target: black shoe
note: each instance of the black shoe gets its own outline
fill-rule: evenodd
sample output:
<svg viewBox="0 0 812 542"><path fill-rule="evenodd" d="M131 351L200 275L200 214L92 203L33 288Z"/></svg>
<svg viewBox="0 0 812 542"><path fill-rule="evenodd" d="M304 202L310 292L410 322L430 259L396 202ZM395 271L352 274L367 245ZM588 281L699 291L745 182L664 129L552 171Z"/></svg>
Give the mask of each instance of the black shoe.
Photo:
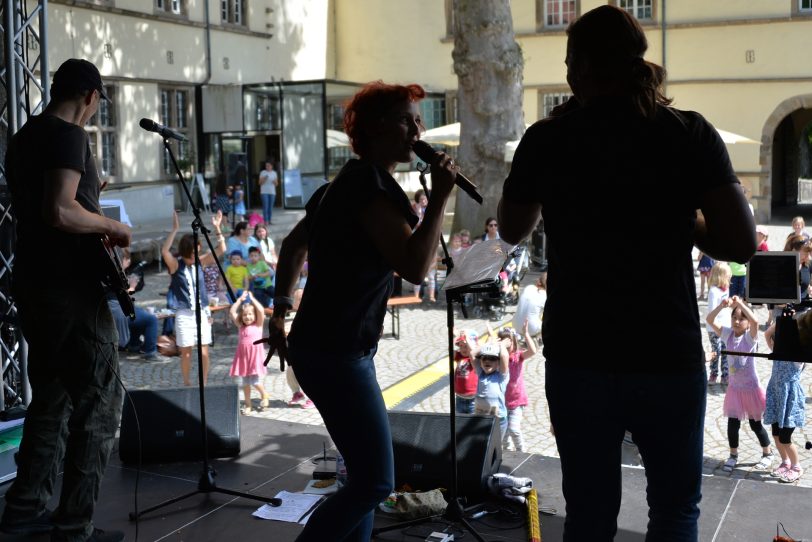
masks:
<svg viewBox="0 0 812 542"><path fill-rule="evenodd" d="M120 531L105 531L100 529L94 528L93 533L86 539L86 542L121 542L125 540L125 534ZM51 538L51 542L64 542L68 540L66 534L55 529L52 533Z"/></svg>
<svg viewBox="0 0 812 542"><path fill-rule="evenodd" d="M50 532L53 528L51 521L51 511L46 509L36 518L19 521L9 520L5 516L0 524L0 531L8 534L23 535L29 535Z"/></svg>

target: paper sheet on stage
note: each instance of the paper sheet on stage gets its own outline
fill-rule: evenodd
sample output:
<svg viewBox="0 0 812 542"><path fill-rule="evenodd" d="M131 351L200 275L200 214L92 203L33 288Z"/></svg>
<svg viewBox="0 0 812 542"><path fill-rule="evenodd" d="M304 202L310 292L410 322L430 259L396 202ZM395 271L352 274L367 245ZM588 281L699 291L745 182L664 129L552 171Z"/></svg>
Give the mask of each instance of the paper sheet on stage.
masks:
<svg viewBox="0 0 812 542"><path fill-rule="evenodd" d="M259 518L296 523L304 522L316 506L323 498L321 495L317 495L280 491L275 497L282 500L282 505L275 507L266 504L255 511L252 515Z"/></svg>
<svg viewBox="0 0 812 542"><path fill-rule="evenodd" d="M514 247L499 239L493 239L474 244L460 257L454 260L454 266L443 285L441 290L448 290L463 286L495 280Z"/></svg>

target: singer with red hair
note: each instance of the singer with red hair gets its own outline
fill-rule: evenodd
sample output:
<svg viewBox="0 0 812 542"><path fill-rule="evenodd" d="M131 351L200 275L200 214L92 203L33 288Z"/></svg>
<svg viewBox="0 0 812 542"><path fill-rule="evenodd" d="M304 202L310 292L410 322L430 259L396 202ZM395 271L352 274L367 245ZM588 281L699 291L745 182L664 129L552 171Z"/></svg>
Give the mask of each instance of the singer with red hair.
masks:
<svg viewBox="0 0 812 542"><path fill-rule="evenodd" d="M349 160L333 181L318 190L306 204L306 215L282 242L277 268L274 313L268 326L270 348L289 360L304 391L316 405L333 440L344 459L348 473L347 483L315 511L297 541L369 541L376 505L389 495L394 485L393 450L386 408L376 377L374 359L393 282L393 271L412 283L420 283L434 261L447 199L455 183L456 169L450 157L437 151L431 162L432 194L419 229L413 230L417 221L409 200L392 175L397 164L413 160L412 146L419 138L422 125L417 102L426 95L420 85L394 85L377 81L366 85L348 102L344 119L345 130L359 158ZM292 294L306 255L308 260L308 279L288 338L284 333L285 314L293 304Z"/></svg>

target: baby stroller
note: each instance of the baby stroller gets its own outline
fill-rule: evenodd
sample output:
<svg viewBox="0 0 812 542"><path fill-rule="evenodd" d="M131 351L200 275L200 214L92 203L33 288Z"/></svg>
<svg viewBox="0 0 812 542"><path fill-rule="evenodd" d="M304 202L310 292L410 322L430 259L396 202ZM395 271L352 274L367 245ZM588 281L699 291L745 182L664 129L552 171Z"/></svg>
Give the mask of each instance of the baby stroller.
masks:
<svg viewBox="0 0 812 542"><path fill-rule="evenodd" d="M471 294L471 311L473 318L486 318L497 321L504 319L506 312L506 308L509 302L509 295L512 289L508 272L504 269L499 273L498 282L498 290L492 292Z"/></svg>

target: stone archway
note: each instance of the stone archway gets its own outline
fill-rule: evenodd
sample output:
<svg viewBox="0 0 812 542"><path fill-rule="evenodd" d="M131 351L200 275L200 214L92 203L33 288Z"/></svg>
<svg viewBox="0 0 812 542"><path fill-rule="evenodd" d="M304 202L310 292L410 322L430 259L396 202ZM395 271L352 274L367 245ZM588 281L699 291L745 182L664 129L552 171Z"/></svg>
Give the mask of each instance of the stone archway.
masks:
<svg viewBox="0 0 812 542"><path fill-rule="evenodd" d="M792 140L787 140L784 134L799 131L797 127L787 125L792 124L793 116L812 118L812 94L805 94L786 99L778 105L765 121L762 131L759 161L761 172L759 181L760 185L754 194L760 201L756 218L758 222L770 222L777 196L789 207L793 207L787 200L797 195L797 191L785 193L785 181L787 173L783 167L776 168L776 159L782 159L783 155L787 153L786 146ZM776 178L777 169L780 178Z"/></svg>

